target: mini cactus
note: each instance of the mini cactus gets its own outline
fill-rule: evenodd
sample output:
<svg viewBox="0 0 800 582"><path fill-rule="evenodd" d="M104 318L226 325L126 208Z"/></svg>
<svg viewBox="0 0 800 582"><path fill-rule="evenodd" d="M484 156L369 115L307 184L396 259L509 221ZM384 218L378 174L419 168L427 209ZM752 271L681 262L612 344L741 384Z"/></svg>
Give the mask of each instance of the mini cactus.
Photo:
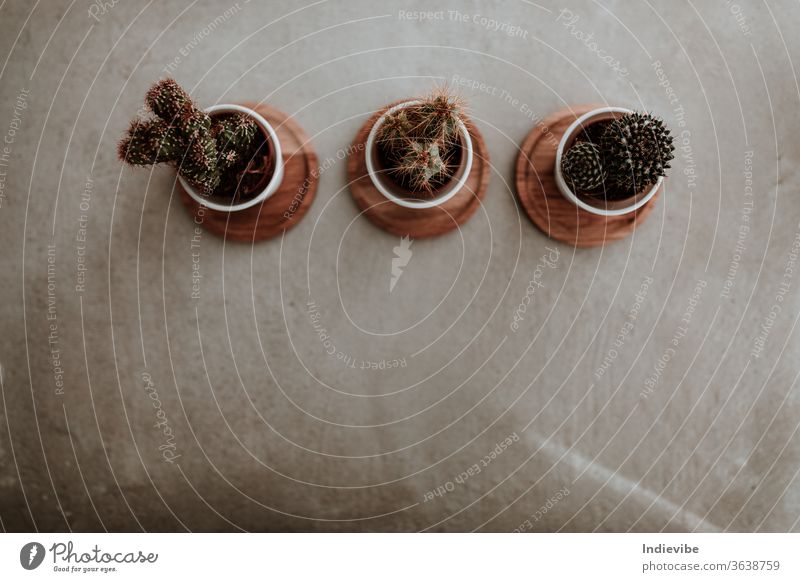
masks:
<svg viewBox="0 0 800 582"><path fill-rule="evenodd" d="M405 176L413 189L417 191L430 189L431 185L435 183L436 178L442 177L447 171L446 163L441 158L438 142L426 142L412 141L405 151L396 168L397 172Z"/></svg>
<svg viewBox="0 0 800 582"><path fill-rule="evenodd" d="M429 193L445 183L452 174L451 162L456 154L459 142L459 128L463 115L463 102L442 89L438 89L430 96L411 106L403 108L387 116L380 127L378 134L378 144L390 166L389 171L404 185L416 193Z"/></svg>
<svg viewBox="0 0 800 582"><path fill-rule="evenodd" d="M575 192L584 192L594 190L602 186L606 177L606 173L603 167L600 149L593 143L587 141L577 143L566 152L561 163L562 171L567 181Z"/></svg>
<svg viewBox="0 0 800 582"><path fill-rule="evenodd" d="M659 178L665 176L674 152L673 139L663 121L649 114L631 113L613 121L606 128L601 139L601 147L606 171L618 187L632 191L640 190L655 183Z"/></svg>
<svg viewBox="0 0 800 582"><path fill-rule="evenodd" d="M239 114L222 118L214 129L218 151L218 165L223 171L233 167L236 163L241 161L242 155L249 151L256 137L258 130L256 122L249 116Z"/></svg>
<svg viewBox="0 0 800 582"><path fill-rule="evenodd" d="M135 119L131 123L125 135L118 145L118 155L122 161L131 165L142 166L164 163L172 164L186 180L205 194L236 192L239 182L238 177L248 172L248 167L260 145L257 140L258 128L256 122L249 116L237 113L213 118L198 108L184 90L173 79L166 79L155 84L146 94L145 102L155 117L148 120Z"/></svg>
<svg viewBox="0 0 800 582"><path fill-rule="evenodd" d="M149 109L158 117L167 122L172 122L181 112L185 106L192 106L193 104L189 96L175 80L169 78L161 81L153 85L148 91L145 98L145 102Z"/></svg>
<svg viewBox="0 0 800 582"><path fill-rule="evenodd" d="M598 131L588 132L584 139L577 142L566 152L562 160L561 169L567 181L576 192L590 194L602 187L602 194L609 199L628 197L655 183L661 177L665 176L674 152L673 139L663 121L649 114L630 113L608 122ZM595 130L593 125L588 130Z"/></svg>
<svg viewBox="0 0 800 582"><path fill-rule="evenodd" d="M464 105L461 100L448 94L444 89L438 89L430 97L419 104L418 113L422 130L427 139L450 145L456 143L458 139L458 125Z"/></svg>
<svg viewBox="0 0 800 582"><path fill-rule="evenodd" d="M380 128L379 138L379 143L389 151L399 150L406 144L407 136L411 135L412 131L412 126L406 109L402 109L388 116L387 116Z"/></svg>

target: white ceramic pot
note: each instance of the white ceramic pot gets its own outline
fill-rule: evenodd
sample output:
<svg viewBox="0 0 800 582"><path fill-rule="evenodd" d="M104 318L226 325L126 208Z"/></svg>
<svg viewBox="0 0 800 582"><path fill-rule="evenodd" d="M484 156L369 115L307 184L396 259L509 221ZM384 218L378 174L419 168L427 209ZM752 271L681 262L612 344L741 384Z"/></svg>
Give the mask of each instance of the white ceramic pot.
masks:
<svg viewBox="0 0 800 582"><path fill-rule="evenodd" d="M580 116L572 123L563 135L558 146L555 164L555 177L557 186L562 195L578 207L591 213L604 216L617 216L630 213L646 204L656 193L663 183L663 177L659 178L657 182L649 188L627 199L606 201L605 199L585 196L574 193L568 185L562 173L561 167L562 157L572 144L579 133L584 129L589 127L592 123L621 116L633 112L629 109L618 107L602 107L590 111Z"/></svg>
<svg viewBox="0 0 800 582"><path fill-rule="evenodd" d="M270 141L271 147L271 152L274 157L274 167L272 176L264 189L255 196L236 204L226 204L222 196L208 196L200 192L190 184L179 174L178 178L182 186L193 199L207 208L223 212L234 212L254 206L264 201L276 192L282 181L284 173L284 163L280 144L276 132L263 116L254 110L240 105L230 104L223 104L210 107L205 110L206 114L243 113L253 118Z"/></svg>
<svg viewBox="0 0 800 582"><path fill-rule="evenodd" d="M414 209L420 209L431 208L442 204L457 194L464 185L470 173L473 161L473 143L466 127L460 120L458 124L461 146L461 163L449 182L438 189L430 197L416 198L409 196L409 192L400 187L389 175L387 170L381 166L377 144L377 136L380 128L389 115L399 110L419 103L419 100L411 100L392 107L383 114L373 126L366 141L366 164L369 176L376 189L391 202L404 207Z"/></svg>

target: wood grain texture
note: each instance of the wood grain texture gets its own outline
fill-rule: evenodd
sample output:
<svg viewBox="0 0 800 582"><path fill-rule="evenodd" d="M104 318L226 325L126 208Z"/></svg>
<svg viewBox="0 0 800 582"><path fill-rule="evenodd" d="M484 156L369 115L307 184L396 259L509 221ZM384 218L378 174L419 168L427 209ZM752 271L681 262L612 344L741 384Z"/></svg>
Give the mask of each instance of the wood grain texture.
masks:
<svg viewBox="0 0 800 582"><path fill-rule="evenodd" d="M409 236L413 238L422 238L438 236L454 230L467 222L481 205L487 189L490 176L489 156L484 139L472 122L467 119L465 123L472 139L474 156L471 171L462 189L448 201L436 207L427 209L410 209L395 204L383 196L374 186L367 172L365 142L372 127L387 109L406 100L402 100L388 105L373 115L359 131L353 143L353 153L348 161L347 171L351 194L355 202L366 217L383 230L398 236Z"/></svg>
<svg viewBox="0 0 800 582"><path fill-rule="evenodd" d="M276 108L266 104L242 103L260 113L272 126L278 136L284 161L284 177L278 190L261 204L239 211L227 213L204 208L188 194L178 183L181 199L193 218L208 231L229 240L244 242L255 242L276 236L293 227L303 218L313 201L318 183L318 159L308 136L297 122Z"/></svg>
<svg viewBox="0 0 800 582"><path fill-rule="evenodd" d="M626 237L648 217L663 189L663 185L646 205L627 215L606 217L590 213L577 207L563 196L558 189L555 180L555 161L558 144L563 134L577 117L597 107L597 105L581 105L561 110L549 116L533 129L522 144L517 160L515 181L518 197L526 213L535 225L551 238L577 247L594 247Z"/></svg>

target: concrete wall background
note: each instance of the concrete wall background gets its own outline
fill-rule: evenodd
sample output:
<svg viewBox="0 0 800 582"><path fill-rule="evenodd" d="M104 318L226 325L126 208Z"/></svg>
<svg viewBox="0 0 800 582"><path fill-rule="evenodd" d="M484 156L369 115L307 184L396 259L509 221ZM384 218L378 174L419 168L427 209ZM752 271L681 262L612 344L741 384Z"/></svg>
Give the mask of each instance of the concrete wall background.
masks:
<svg viewBox="0 0 800 582"><path fill-rule="evenodd" d="M797 118L800 14L791 2L443 2L441 18L420 22L405 13L430 8L424 1L239 2L6 2L0 9L0 134L9 139L0 210L2 229L0 516L4 530L145 530L508 531L522 526L536 531L797 530L800 512L797 378L800 360L796 331L800 280L791 254L800 230ZM304 221L284 238L249 247L203 234L200 242L201 296L191 299L193 225L173 191L174 175L168 168L133 171L115 161L115 143L164 67L203 104L262 99L292 114L312 137L320 159L335 159L370 114L388 101L426 91L436 82L478 81L484 89L460 88L492 154L493 174L483 209L457 234L413 243L413 256L393 293L387 292L395 238L360 218L346 188L344 161L323 172L316 201ZM547 240L520 211L513 194L513 164L520 143L538 120L564 105L600 101L656 112L675 129L682 147L655 213L632 237L601 249L579 251ZM550 247L558 252L517 332L509 328L538 262ZM358 362L355 369L326 353L308 314L312 300L337 351ZM81 228L87 236L85 290L76 291ZM647 398L641 394L670 346L676 347ZM362 371L361 363L398 359L406 367ZM164 460L165 425L174 433L176 459ZM639 312L625 341L613 344L633 309ZM684 336L680 320L692 301L698 303ZM53 348L63 371L63 392L57 384ZM668 93L653 63L659 61L674 95ZM490 452L507 437L512 443L493 459ZM481 471L456 480L477 463Z"/></svg>

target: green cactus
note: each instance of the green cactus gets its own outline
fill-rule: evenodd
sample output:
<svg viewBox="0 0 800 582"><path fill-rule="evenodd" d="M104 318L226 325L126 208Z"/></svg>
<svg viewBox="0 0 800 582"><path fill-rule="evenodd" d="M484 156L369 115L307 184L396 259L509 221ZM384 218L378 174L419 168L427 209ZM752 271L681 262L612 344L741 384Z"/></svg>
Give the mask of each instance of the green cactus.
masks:
<svg viewBox="0 0 800 582"><path fill-rule="evenodd" d="M419 115L423 133L431 140L451 144L458 141L458 124L464 104L459 99L449 95L442 89L436 91L428 98L419 104Z"/></svg>
<svg viewBox="0 0 800 582"><path fill-rule="evenodd" d="M438 89L418 103L401 109L387 116L378 130L377 143L389 165L389 172L404 186L419 194L431 193L446 182L452 174L453 168L451 162L457 153L459 145L459 126L463 119L463 102L442 89Z"/></svg>
<svg viewBox="0 0 800 582"><path fill-rule="evenodd" d="M256 137L258 127L254 120L248 116L242 115L223 117L215 127L218 152L218 164L222 170L227 170L242 160L242 154L248 152Z"/></svg>
<svg viewBox="0 0 800 582"><path fill-rule="evenodd" d="M146 94L145 103L156 116L171 124L176 117L181 113L185 106L193 106L192 100L189 96L176 81L168 78L153 85Z"/></svg>
<svg viewBox="0 0 800 582"><path fill-rule="evenodd" d="M562 159L561 166L564 177L573 190L577 192L587 192L601 187L606 177L606 173L603 167L600 149L593 143L585 141L577 143L566 152Z"/></svg>
<svg viewBox="0 0 800 582"><path fill-rule="evenodd" d="M237 189L238 183L237 176L244 174L260 145L257 140L258 126L250 116L237 113L212 118L196 106L186 92L173 79L167 79L155 84L147 93L145 101L155 118L147 120L134 119L118 146L119 159L131 165L146 166L161 163L170 163L191 184L205 194L233 194Z"/></svg>
<svg viewBox="0 0 800 582"><path fill-rule="evenodd" d="M128 136L120 146L122 152L123 146L126 157L125 161L133 165L145 166L170 161L181 155L182 149L176 130L164 121L158 119L154 120L134 120L130 127Z"/></svg>
<svg viewBox="0 0 800 582"><path fill-rule="evenodd" d="M437 179L446 173L447 167L440 155L438 142L424 142L412 141L405 151L396 168L399 173L406 177L413 190L418 191L429 191Z"/></svg>
<svg viewBox="0 0 800 582"><path fill-rule="evenodd" d="M399 150L404 146L407 138L412 132L412 126L406 109L401 109L386 117L386 118L381 126L378 138L379 144L385 147L389 151Z"/></svg>
<svg viewBox="0 0 800 582"><path fill-rule="evenodd" d="M662 120L648 114L632 113L623 116L609 123L602 135L601 144L604 165L609 176L617 187L631 191L639 191L657 182L659 178L666 175L666 170L670 168L669 162L674 158L674 150L673 139Z"/></svg>

